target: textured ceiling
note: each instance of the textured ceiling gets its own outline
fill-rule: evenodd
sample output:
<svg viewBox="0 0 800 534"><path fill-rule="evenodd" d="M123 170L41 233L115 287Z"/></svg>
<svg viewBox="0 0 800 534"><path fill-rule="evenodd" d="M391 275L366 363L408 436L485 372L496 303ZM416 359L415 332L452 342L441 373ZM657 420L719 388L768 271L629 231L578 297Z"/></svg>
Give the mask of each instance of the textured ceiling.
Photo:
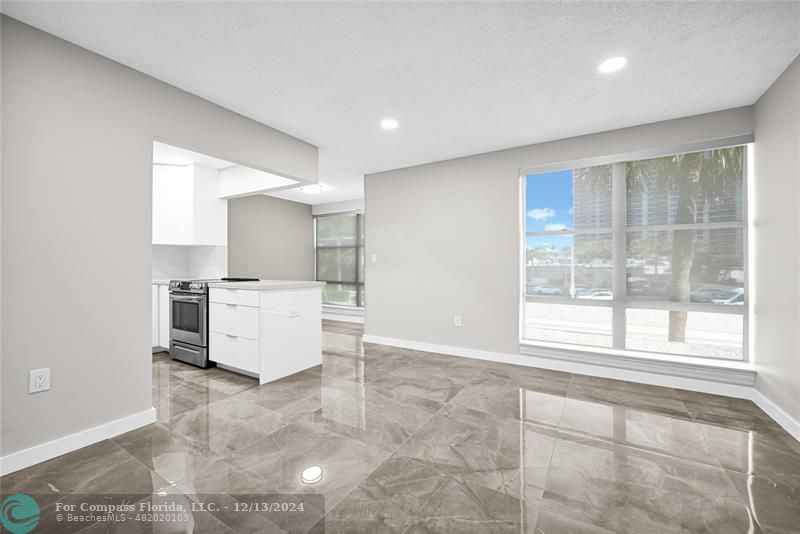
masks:
<svg viewBox="0 0 800 534"><path fill-rule="evenodd" d="M3 2L1 10L13 17L319 146L321 182L330 188L312 199L296 191L286 196L313 203L359 197L363 174L470 154L752 104L800 52L800 2L680 2L380 3L232 2ZM596 65L614 54L629 57L627 68L613 75L598 75ZM391 133L380 129L378 122L387 115L397 118L401 126Z"/></svg>

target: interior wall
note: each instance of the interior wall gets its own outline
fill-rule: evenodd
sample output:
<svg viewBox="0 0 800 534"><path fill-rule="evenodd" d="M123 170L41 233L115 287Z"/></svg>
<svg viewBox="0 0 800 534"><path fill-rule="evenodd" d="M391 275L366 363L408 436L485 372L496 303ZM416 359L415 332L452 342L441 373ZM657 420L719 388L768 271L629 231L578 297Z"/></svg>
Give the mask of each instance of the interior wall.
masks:
<svg viewBox="0 0 800 534"><path fill-rule="evenodd" d="M0 454L5 455L151 409L151 243L152 145L154 138L220 158L312 182L317 182L317 148L3 15L0 42L2 65L2 337ZM29 369L51 367L51 391L27 394Z"/></svg>
<svg viewBox="0 0 800 534"><path fill-rule="evenodd" d="M151 275L153 280L187 279L200 278L219 278L227 276L227 246L195 246L157 245L153 244L152 249L152 268Z"/></svg>
<svg viewBox="0 0 800 534"><path fill-rule="evenodd" d="M262 279L291 280L314 280L314 242L312 210L310 205L264 195L263 194L228 200L228 264L230 277L254 277Z"/></svg>
<svg viewBox="0 0 800 534"><path fill-rule="evenodd" d="M756 388L796 421L800 422L800 217L797 210L800 205L800 58L797 58L759 100L755 107L756 140L754 146L754 192L749 200L753 220L750 252L755 264L751 280L755 326L753 333L753 352L758 374Z"/></svg>
<svg viewBox="0 0 800 534"><path fill-rule="evenodd" d="M152 247L152 268L151 275L153 280L186 279L190 278L189 274L190 268L189 263L190 261L188 247L173 245L160 245L154 244Z"/></svg>
<svg viewBox="0 0 800 534"><path fill-rule="evenodd" d="M366 258L376 255L377 263L366 262L365 282L367 304L365 334L503 353L519 354L520 250L520 210L519 169L526 166L541 165L648 150L753 134L753 111L747 107L679 119L368 175L365 179L365 220ZM453 327L454 315L462 315L463 327Z"/></svg>
<svg viewBox="0 0 800 534"><path fill-rule="evenodd" d="M227 276L228 270L227 262L228 258L227 246L197 246L195 247L188 247L189 261L189 270L188 277L201 279L206 278L219 278Z"/></svg>

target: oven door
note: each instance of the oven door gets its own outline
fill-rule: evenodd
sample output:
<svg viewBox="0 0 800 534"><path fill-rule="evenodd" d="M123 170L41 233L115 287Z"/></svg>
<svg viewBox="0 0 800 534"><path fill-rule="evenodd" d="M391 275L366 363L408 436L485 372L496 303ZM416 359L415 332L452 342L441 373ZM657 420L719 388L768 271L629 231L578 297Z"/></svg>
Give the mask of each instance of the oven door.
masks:
<svg viewBox="0 0 800 534"><path fill-rule="evenodd" d="M171 340L178 341L201 347L207 347L207 299L206 295L170 292L170 330Z"/></svg>

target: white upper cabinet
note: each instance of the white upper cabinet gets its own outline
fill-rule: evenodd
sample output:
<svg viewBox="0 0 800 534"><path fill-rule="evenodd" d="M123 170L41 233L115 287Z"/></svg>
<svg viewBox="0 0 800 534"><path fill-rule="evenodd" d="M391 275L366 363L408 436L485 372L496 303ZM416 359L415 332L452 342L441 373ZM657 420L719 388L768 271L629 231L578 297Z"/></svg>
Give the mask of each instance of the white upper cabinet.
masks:
<svg viewBox="0 0 800 534"><path fill-rule="evenodd" d="M169 165L155 164L153 168L153 244L172 245L208 245L223 246L227 245L227 201L218 197L219 181L217 170L197 164L181 165Z"/></svg>

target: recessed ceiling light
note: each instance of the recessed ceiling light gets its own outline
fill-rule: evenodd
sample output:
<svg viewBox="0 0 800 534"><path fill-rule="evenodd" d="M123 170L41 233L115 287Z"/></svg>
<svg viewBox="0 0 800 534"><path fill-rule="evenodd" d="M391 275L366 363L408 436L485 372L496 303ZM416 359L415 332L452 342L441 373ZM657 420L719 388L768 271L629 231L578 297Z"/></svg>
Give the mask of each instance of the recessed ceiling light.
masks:
<svg viewBox="0 0 800 534"><path fill-rule="evenodd" d="M308 484L312 484L320 481L322 477L322 467L318 465L314 465L303 470L301 474L301 482Z"/></svg>
<svg viewBox="0 0 800 534"><path fill-rule="evenodd" d="M381 121L380 125L382 129L389 130L393 130L397 128L399 124L398 125L398 121L392 118L386 118Z"/></svg>
<svg viewBox="0 0 800 534"><path fill-rule="evenodd" d="M313 184L315 185L310 185L302 187L301 191L307 194L317 194L321 193L324 189L323 185L321 184Z"/></svg>
<svg viewBox="0 0 800 534"><path fill-rule="evenodd" d="M627 58L621 56L617 56L608 59L602 62L598 67L598 71L602 73L611 73L619 70L625 66L627 62Z"/></svg>

